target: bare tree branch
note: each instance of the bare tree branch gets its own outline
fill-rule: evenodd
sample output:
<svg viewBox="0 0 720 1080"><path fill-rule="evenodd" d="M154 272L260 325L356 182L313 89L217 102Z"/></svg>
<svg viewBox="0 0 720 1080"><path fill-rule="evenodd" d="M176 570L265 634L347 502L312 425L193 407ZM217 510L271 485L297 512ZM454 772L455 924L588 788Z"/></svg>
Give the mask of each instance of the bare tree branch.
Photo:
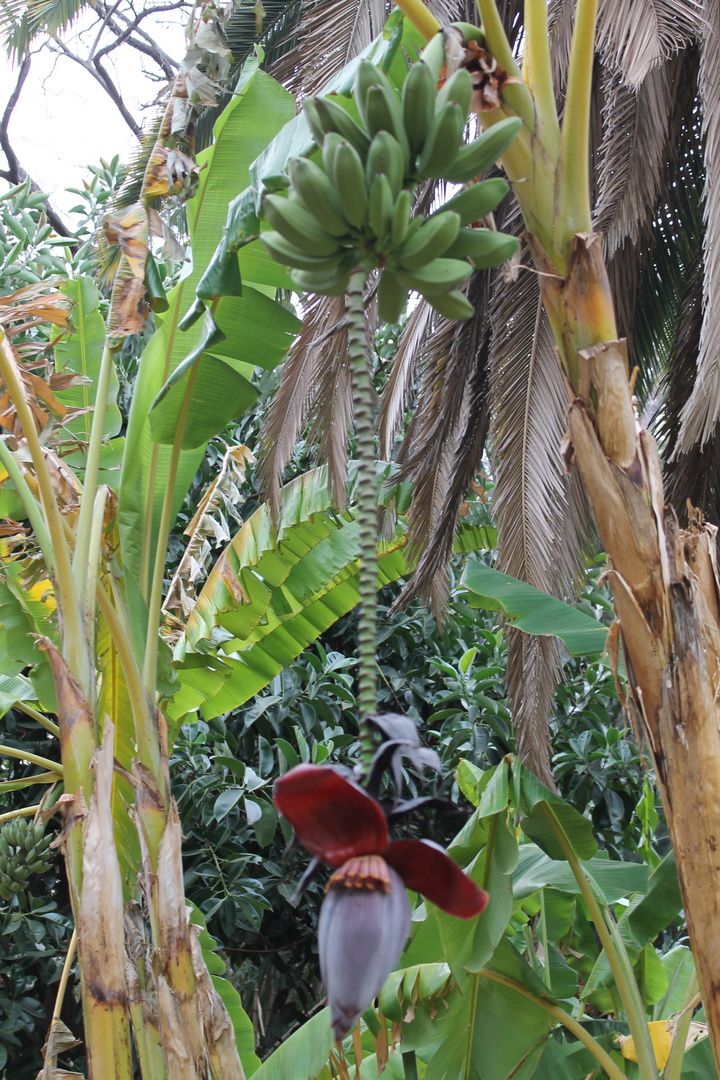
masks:
<svg viewBox="0 0 720 1080"><path fill-rule="evenodd" d="M147 8L138 13L132 21L119 9L117 4L110 8L100 2L95 6L98 13L103 14L105 26L113 31L117 38L117 42L105 47L97 55L102 56L125 41L137 50L146 54L158 64L170 80L180 65L161 49L156 40L140 27L141 21L151 15L182 9L187 6L184 0L177 0L177 2ZM92 59L99 40L99 35L89 56ZM136 37L128 35L128 31L133 35L138 35L145 43L138 41ZM116 20L124 23L125 27L121 28Z"/></svg>
<svg viewBox="0 0 720 1080"><path fill-rule="evenodd" d="M21 164L11 144L9 136L9 125L13 111L18 101L31 66L31 56L27 55L21 64L16 85L9 99L0 123L0 145L7 161L8 168L0 171L0 176L11 184L21 183L28 178L28 174ZM47 199L44 206L48 221L58 235L70 238L74 241L67 246L73 247L77 246L72 233ZM39 186L30 178L30 185L31 191L40 191Z"/></svg>
<svg viewBox="0 0 720 1080"><path fill-rule="evenodd" d="M109 74L98 61L92 63L72 52L56 35L53 39L53 44L67 57L75 62L91 75L101 85L118 109L123 118L135 136L140 140L142 136L142 130L125 106L121 96Z"/></svg>

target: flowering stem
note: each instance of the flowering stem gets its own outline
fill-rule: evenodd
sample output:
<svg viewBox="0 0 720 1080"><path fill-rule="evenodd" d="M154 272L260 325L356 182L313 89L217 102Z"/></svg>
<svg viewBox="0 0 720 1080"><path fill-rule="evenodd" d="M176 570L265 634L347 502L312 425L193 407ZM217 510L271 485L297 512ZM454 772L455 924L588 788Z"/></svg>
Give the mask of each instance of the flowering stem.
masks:
<svg viewBox="0 0 720 1080"><path fill-rule="evenodd" d="M405 1080L418 1080L417 1062L414 1049L402 1053L402 1057Z"/></svg>
<svg viewBox="0 0 720 1080"><path fill-rule="evenodd" d="M374 434L375 394L369 371L365 337L363 296L367 273L360 268L351 275L347 297L347 311L349 323L349 359L352 376L358 465L357 500L360 565L358 584L360 611L358 635L358 710L363 763L366 767L372 758L373 744L372 730L365 719L376 710L376 662L375 658L377 571L376 486L374 462L375 456Z"/></svg>

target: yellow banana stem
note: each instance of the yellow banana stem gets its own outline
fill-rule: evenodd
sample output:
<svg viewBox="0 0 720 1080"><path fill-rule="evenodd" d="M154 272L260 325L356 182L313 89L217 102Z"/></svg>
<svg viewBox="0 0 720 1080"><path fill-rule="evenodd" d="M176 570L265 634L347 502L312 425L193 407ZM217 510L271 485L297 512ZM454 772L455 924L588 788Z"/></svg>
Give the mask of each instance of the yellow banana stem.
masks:
<svg viewBox="0 0 720 1080"><path fill-rule="evenodd" d="M554 248L568 258L574 234L591 232L589 123L598 0L578 0L572 39L559 154L554 235Z"/></svg>
<svg viewBox="0 0 720 1080"><path fill-rule="evenodd" d="M75 955L77 944L77 929L75 926L68 947L59 984L52 1016L52 1021L59 1019L70 972Z"/></svg>
<svg viewBox="0 0 720 1080"><path fill-rule="evenodd" d="M86 462L83 491L81 502L73 564L76 587L80 596L89 595L90 605L94 605L94 589L88 589L87 565L94 503L96 494L108 396L111 375L114 369L114 350L105 344L102 357L97 385L96 398Z"/></svg>
<svg viewBox="0 0 720 1080"><path fill-rule="evenodd" d="M63 775L63 765L42 756L33 754L27 751L23 750L0 743L0 755L3 755L34 764L47 770L55 773L59 776Z"/></svg>
<svg viewBox="0 0 720 1080"><path fill-rule="evenodd" d="M38 784L58 784L59 778L56 772L47 772L38 773L22 779L11 781L6 781L0 782L0 792L19 791ZM4 819L0 816L0 822Z"/></svg>
<svg viewBox="0 0 720 1080"><path fill-rule="evenodd" d="M546 151L552 160L556 161L559 149L560 131L556 108L550 55L547 10L547 0L525 0L525 58L527 65L529 87L534 100L536 117L536 134L543 144Z"/></svg>
<svg viewBox="0 0 720 1080"><path fill-rule="evenodd" d="M396 0L397 6L409 20L427 42L442 28L439 21L429 10L421 0Z"/></svg>
<svg viewBox="0 0 720 1080"><path fill-rule="evenodd" d="M20 817L33 816L40 807L40 804L33 804L33 805L22 807L17 809L0 815L0 824L2 824ZM32 779L37 782L37 777Z"/></svg>

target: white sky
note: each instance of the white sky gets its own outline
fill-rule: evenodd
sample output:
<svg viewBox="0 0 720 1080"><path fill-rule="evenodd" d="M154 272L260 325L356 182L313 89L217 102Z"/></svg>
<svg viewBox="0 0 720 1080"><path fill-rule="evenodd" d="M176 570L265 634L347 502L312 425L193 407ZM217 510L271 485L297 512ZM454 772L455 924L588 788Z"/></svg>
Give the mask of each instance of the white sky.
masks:
<svg viewBox="0 0 720 1080"><path fill-rule="evenodd" d="M94 78L71 60L43 48L36 53L19 101L13 112L9 129L11 142L21 164L44 191L50 195L54 206L62 213L78 202L77 196L63 192L67 186L81 187L83 178L88 176L85 166L99 164L101 158L109 160L117 153L123 161L132 155L136 140L114 104ZM152 102L161 87L144 73L143 66L152 67L152 62L127 46L122 46L103 60L121 90L125 104L138 123L151 119L153 108L142 108ZM173 59L180 61L185 53L183 23L151 24L149 19L143 25ZM17 70L4 57L0 62L0 117L16 83ZM4 155L0 152L1 167L5 167Z"/></svg>

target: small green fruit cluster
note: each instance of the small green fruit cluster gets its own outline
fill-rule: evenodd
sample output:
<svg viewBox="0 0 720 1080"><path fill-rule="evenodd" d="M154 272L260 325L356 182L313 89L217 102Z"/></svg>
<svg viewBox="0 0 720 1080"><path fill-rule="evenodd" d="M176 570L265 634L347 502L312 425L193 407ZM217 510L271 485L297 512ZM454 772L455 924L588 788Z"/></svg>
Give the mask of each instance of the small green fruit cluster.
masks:
<svg viewBox="0 0 720 1080"><path fill-rule="evenodd" d="M469 318L474 310L459 288L475 269L499 265L518 250L517 238L488 229L470 227L496 207L509 188L502 178L471 184L430 217L411 216L413 192L420 181L433 178L461 184L475 179L506 151L522 121L514 117L500 122L467 146L462 141L472 102L472 80L466 69L459 69L438 92L430 67L421 61L412 66L400 96L379 68L366 60L359 66L353 92L362 123L358 124L333 97L308 99L303 105L314 138L322 153L322 165L303 157L290 161L288 195L269 194L264 197L264 211L273 230L260 238L272 257L286 266L297 289L324 295L341 295L347 290L350 274L357 269L382 271L378 289L378 314L389 322L397 321L405 307L410 289L422 293L438 312L452 319Z"/></svg>
<svg viewBox="0 0 720 1080"><path fill-rule="evenodd" d="M52 837L45 834L44 827L40 824L35 824L28 818L18 818L0 827L0 897L7 902L12 896L23 892L28 883L31 874L36 873L41 874L47 872L51 865L49 849Z"/></svg>

